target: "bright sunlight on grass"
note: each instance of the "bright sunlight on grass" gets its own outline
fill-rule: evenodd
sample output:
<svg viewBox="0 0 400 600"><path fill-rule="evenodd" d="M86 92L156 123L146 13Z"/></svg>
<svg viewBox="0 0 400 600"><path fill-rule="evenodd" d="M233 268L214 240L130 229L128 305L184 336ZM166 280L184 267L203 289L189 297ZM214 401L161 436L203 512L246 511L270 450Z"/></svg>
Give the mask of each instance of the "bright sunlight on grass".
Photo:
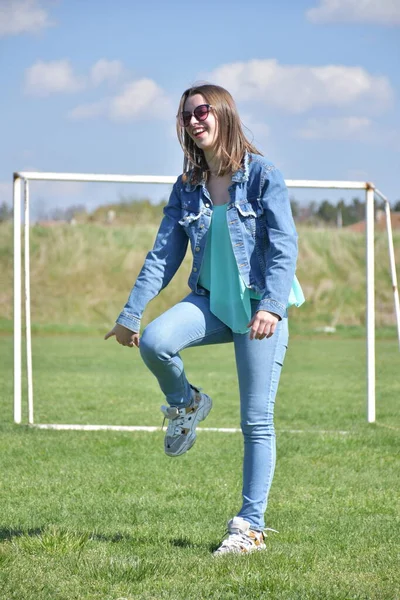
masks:
<svg viewBox="0 0 400 600"><path fill-rule="evenodd" d="M248 556L212 558L211 553L223 536L226 522L239 509L242 450L241 434L199 432L195 447L185 456L172 460L163 455L162 433L70 432L42 431L12 424L12 338L0 336L1 444L0 600L179 600L183 599L364 600L395 600L400 597L398 560L399 536L399 355L395 338L377 341L377 425L366 424L364 340L343 337L325 338L292 336L277 402L278 464L267 513L267 524L280 532L268 535L268 552ZM34 343L35 420L39 422L161 425L161 396L153 379L142 364L137 352L87 335L35 336ZM222 346L188 351L184 354L190 379L213 396L215 406L205 425L238 427L239 415L232 347Z"/></svg>

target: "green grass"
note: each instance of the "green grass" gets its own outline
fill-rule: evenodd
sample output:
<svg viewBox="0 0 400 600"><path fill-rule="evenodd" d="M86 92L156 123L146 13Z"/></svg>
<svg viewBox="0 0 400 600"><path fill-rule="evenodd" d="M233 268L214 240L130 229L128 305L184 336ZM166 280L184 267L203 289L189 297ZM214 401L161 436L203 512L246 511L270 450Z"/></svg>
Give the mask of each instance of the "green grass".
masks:
<svg viewBox="0 0 400 600"><path fill-rule="evenodd" d="M267 514L268 525L280 531L268 537L268 551L257 555L212 559L211 552L223 536L226 520L234 515L240 506L242 435L199 432L197 443L187 455L175 460L163 456L163 433L74 432L42 431L12 424L12 336L0 336L0 509L0 600L182 600L217 599L320 600L396 600L400 597L399 564L399 449L400 419L397 400L400 396L399 355L396 339L380 339L377 343L377 425L368 425L365 420L365 342L355 337L292 336L277 401L278 463ZM161 425L160 392L135 351L81 332L34 336L35 421ZM206 425L238 427L239 411L232 347L222 346L184 352L189 377L213 396L215 405Z"/></svg>

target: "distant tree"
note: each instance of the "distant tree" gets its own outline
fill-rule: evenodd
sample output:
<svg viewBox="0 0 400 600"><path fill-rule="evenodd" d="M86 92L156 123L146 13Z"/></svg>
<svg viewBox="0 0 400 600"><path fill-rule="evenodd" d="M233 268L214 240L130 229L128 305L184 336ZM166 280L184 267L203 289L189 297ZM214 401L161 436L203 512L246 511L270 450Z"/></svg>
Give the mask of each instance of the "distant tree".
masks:
<svg viewBox="0 0 400 600"><path fill-rule="evenodd" d="M393 207L393 210L396 212L400 212L400 200L398 200Z"/></svg>
<svg viewBox="0 0 400 600"><path fill-rule="evenodd" d="M318 217L324 221L328 223L336 223L337 215L337 208L333 205L327 200L324 200L319 207L317 213Z"/></svg>
<svg viewBox="0 0 400 600"><path fill-rule="evenodd" d="M307 205L303 205L298 207L298 212L297 221L310 225L315 223L316 219L317 204L314 200L310 200Z"/></svg>
<svg viewBox="0 0 400 600"><path fill-rule="evenodd" d="M344 202L342 207L343 223L345 226L361 221L365 219L365 202L361 202L359 198L355 197L350 205L345 205Z"/></svg>
<svg viewBox="0 0 400 600"><path fill-rule="evenodd" d="M50 213L50 218L55 221L68 221L68 222L78 214L81 213L86 213L86 209L84 205L74 205L64 208L57 207Z"/></svg>
<svg viewBox="0 0 400 600"><path fill-rule="evenodd" d="M3 221L11 220L13 216L13 211L12 207L7 204L4 200L0 206L0 222L5 222Z"/></svg>
<svg viewBox="0 0 400 600"><path fill-rule="evenodd" d="M307 207L307 211L310 216L315 216L317 211L317 204L315 200L311 200L308 205Z"/></svg>

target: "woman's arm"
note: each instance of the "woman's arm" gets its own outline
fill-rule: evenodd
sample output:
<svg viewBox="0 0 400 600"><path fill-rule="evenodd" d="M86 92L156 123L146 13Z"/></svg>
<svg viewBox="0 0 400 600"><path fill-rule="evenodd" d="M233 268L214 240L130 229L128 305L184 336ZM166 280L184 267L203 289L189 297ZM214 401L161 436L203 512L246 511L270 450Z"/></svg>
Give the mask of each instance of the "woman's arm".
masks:
<svg viewBox="0 0 400 600"><path fill-rule="evenodd" d="M265 215L269 243L266 252L265 290L257 309L277 314L281 319L285 314L288 300L295 273L298 250L297 241L297 236L286 185L280 171L274 167L265 169L264 176L265 180L262 184L262 195L261 199Z"/></svg>
<svg viewBox="0 0 400 600"><path fill-rule="evenodd" d="M181 217L181 207L179 186L181 178L178 178L171 193L168 204L164 209L164 216L157 234L153 248L147 255L144 264L130 293L128 300L118 318L117 323L134 332L139 332L141 318L147 303L159 294L161 290L167 286L181 264L186 253L188 242L188 238L183 228L178 222Z"/></svg>

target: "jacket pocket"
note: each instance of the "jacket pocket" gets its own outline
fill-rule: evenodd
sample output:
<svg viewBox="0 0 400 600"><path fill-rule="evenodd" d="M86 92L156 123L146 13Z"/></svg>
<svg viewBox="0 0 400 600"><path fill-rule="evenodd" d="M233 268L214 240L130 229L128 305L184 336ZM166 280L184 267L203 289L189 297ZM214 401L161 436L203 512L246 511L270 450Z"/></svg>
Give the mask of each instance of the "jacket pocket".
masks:
<svg viewBox="0 0 400 600"><path fill-rule="evenodd" d="M251 216L255 218L257 217L257 214L253 205L249 202L245 203L237 204L236 207L238 211L242 217L247 217Z"/></svg>
<svg viewBox="0 0 400 600"><path fill-rule="evenodd" d="M257 215L252 204L248 203L242 203L236 205L237 210L239 219L242 224L247 232L255 239L256 233L256 223Z"/></svg>
<svg viewBox="0 0 400 600"><path fill-rule="evenodd" d="M182 218L179 220L179 224L183 226L184 227L188 227L199 219L201 215L201 213L195 214L197 213L190 213L186 211L183 211L183 213Z"/></svg>

